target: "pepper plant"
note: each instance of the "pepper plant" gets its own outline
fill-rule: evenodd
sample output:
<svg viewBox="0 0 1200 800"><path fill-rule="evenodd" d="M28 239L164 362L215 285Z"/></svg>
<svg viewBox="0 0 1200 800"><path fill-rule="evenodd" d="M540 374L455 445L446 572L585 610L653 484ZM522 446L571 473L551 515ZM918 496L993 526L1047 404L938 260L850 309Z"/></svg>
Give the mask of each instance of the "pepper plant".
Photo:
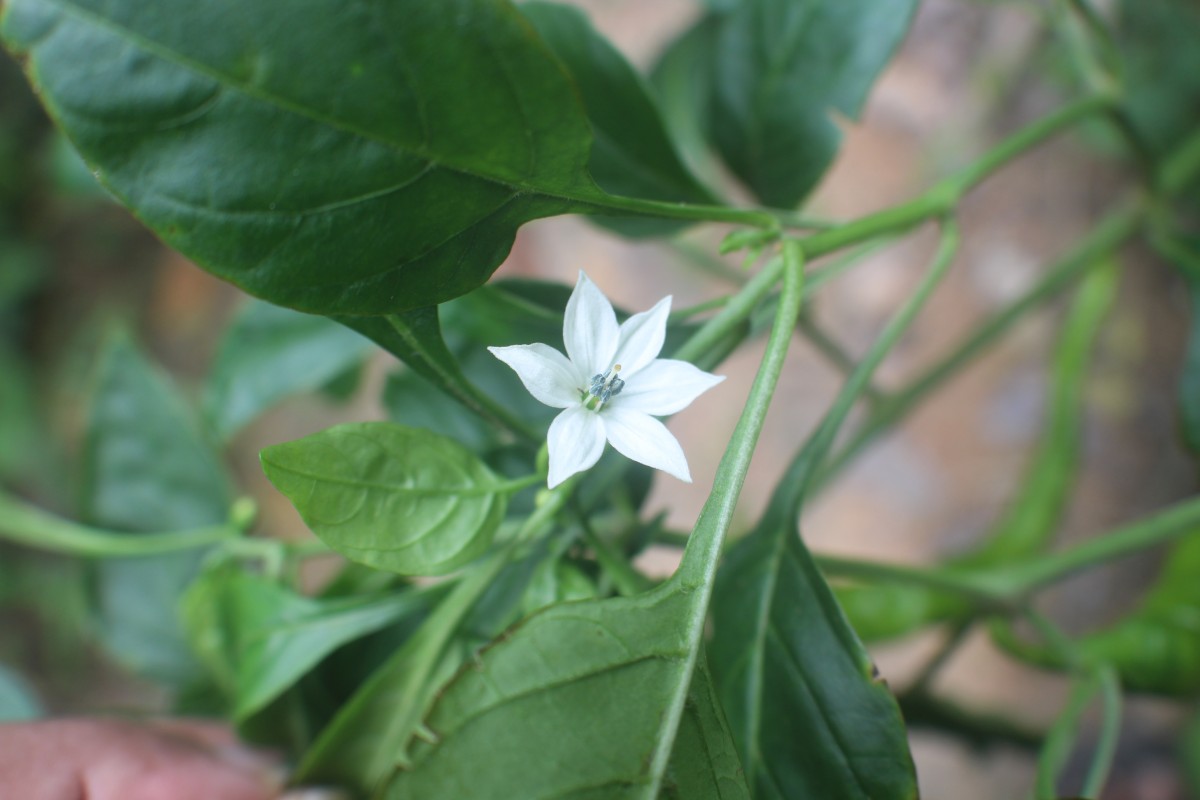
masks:
<svg viewBox="0 0 1200 800"><path fill-rule="evenodd" d="M327 784L379 798L906 798L918 793L902 707L862 644L940 625L954 632L902 705L907 716L986 736L986 725L949 712L927 686L967 630L983 624L1013 657L1069 674L1074 692L1040 750L1037 796L1052 798L1086 706L1097 697L1102 722L1079 795L1097 796L1113 759L1123 691L1192 696L1200 687L1194 565L1200 501L1188 500L1064 550L1052 544L1078 461L1082 381L1118 284L1115 253L1138 237L1156 246L1190 286L1200 286L1200 245L1187 215L1200 200L1200 135L1195 68L1200 16L1187 2L1122 3L1106 17L1084 0L1029 3L1072 65L1062 104L909 200L861 218L826 222L799 210L836 155L841 135L831 113L853 119L911 23L917 0L713 0L644 77L574 7L502 0L155 0L4 0L0 33L52 117L105 188L169 246L256 297L226 331L198 410L122 335L107 340L89 415L80 521L55 516L12 494L0 494L0 535L19 544L94 559L99 636L131 666L176 688L180 710L224 714L249 738L283 748L298 784ZM1070 295L1060 324L1047 429L1006 516L976 551L927 569L812 555L800 531L805 507L849 462L1037 306ZM956 259L960 202L972 189L1047 140L1086 125L1109 136L1140 183L1011 305L992 316L911 384L883 397L852 427L845 422ZM930 225L939 235L923 277L859 359L815 431L802 442L750 531L730 531L739 494L796 329L821 289L869 250ZM648 296L632 316L616 310L582 272L576 287L491 278L527 221L580 214L625 237L668 237L691 225L724 226L723 254L741 254L747 270L732 291L703 307L672 312L670 301ZM262 450L262 469L317 537L300 544L255 535L254 505L233 490L219 448L282 396L330 385L378 348L404 363L384 392L397 421L349 423ZM746 400L716 472L707 501L686 538L639 512L651 480L691 480L685 452L660 421L717 384L722 359L765 333L765 351L751 386L721 385ZM1070 575L1173 540L1178 543L1158 585L1126 619L1091 635L1070 638L1033 608L1037 593ZM1179 399L1185 439L1200 442L1200 357L1190 352ZM301 590L296 566L332 550L345 558L340 574L314 592ZM652 542L682 548L675 574L656 582L632 565ZM1165 120L1153 91L1179 100ZM751 203L727 200L733 180Z"/></svg>

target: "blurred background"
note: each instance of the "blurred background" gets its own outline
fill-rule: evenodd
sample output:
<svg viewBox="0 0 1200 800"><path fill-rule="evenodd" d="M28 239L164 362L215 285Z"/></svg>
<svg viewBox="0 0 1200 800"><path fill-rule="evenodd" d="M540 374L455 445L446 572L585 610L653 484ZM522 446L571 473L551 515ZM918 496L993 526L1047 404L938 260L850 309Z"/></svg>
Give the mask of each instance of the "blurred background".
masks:
<svg viewBox="0 0 1200 800"><path fill-rule="evenodd" d="M46 508L76 518L85 410L99 343L111 328L124 326L186 392L196 393L244 296L163 247L107 196L46 119L14 61L0 54L0 484ZM967 550L1001 514L1040 433L1048 395L1048 363L1062 306L1053 302L1030 316L888 436L875 443L810 509L801 526L809 546L822 553L918 564ZM1017 128L1055 109L1073 92L1062 48L1045 27L1041 3L924 0L908 39L873 91L861 121L841 121L846 138L836 163L806 208L815 215L846 220L908 199ZM1083 469L1058 540L1065 544L1117 526L1194 492L1195 464L1178 443L1175 396L1189 323L1187 287L1148 251L1135 244L1121 251L1121 298L1103 331L1087 382ZM962 208L964 244L952 273L877 378L881 390L905 384L984 317L1017 297L1135 183L1102 131L1085 128L1056 139L1009 166L971 195ZM28 714L162 711L166 695L107 656L88 633L93 613L88 565L0 545L0 662L30 688ZM711 263L723 229L687 232L674 241L630 243L578 218L557 218L527 225L498 276L533 276L571 283L583 268L619 306L640 311L668 293L679 308L728 292L737 263ZM380 389L395 363L380 353L324 390L288 400L244 429L228 452L241 492L259 501L262 530L285 539L309 536L294 510L262 477L258 449L348 420L387 419ZM872 256L823 290L813 318L854 357L863 351L920 276L934 242L926 230ZM742 531L756 518L784 465L827 407L844 375L836 363L808 340L797 337L739 508ZM670 526L689 530L702 503L761 353L761 343L737 354L717 371L730 377L670 423L689 456L695 482L688 486L659 475L648 512L667 511ZM980 634L972 637L937 679L937 690L973 708L1001 712L1032 731L1046 728L1063 708L1066 682L1005 658ZM911 739L926 800L1021 797L1032 784L1034 751L1009 742L968 745L945 733L914 729ZM1187 798L1178 742L1195 709L1183 703L1130 697L1115 774L1106 798ZM1159 556L1149 554L1074 578L1047 595L1044 609L1070 631L1083 631L1126 611L1156 574ZM648 70L669 41L699 15L693 0L579 0L597 26L636 64ZM871 649L891 685L904 686L941 641L936 631ZM667 551L646 554L645 568L666 575L673 556ZM1200 105L1200 95L1164 95L1163 103Z"/></svg>

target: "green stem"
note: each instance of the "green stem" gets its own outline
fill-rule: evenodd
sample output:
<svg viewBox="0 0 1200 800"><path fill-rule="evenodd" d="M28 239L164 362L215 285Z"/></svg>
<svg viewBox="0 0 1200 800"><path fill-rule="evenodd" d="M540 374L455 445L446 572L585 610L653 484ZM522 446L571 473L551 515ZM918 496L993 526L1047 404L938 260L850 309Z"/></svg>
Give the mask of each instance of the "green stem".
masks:
<svg viewBox="0 0 1200 800"><path fill-rule="evenodd" d="M851 375L856 365L854 361L839 343L830 336L807 314L802 314L799 323L799 329L801 333L817 350L825 360L845 376ZM868 383L864 390L864 394L871 402L879 402L884 398L883 393Z"/></svg>
<svg viewBox="0 0 1200 800"><path fill-rule="evenodd" d="M982 607L997 612L1009 612L1014 609L1013 594L1005 584L981 579L977 575L939 570L814 554L814 559L823 572L830 576L851 579L871 583L892 583L948 592L967 598Z"/></svg>
<svg viewBox="0 0 1200 800"><path fill-rule="evenodd" d="M767 229L779 229L780 221L772 212L765 210L688 204L612 195L608 195L573 204L572 210L585 213L589 212L604 214L616 211L698 222L732 223Z"/></svg>
<svg viewBox="0 0 1200 800"><path fill-rule="evenodd" d="M541 437L527 423L470 382L462 372L441 338L440 331L418 330L418 325L431 326L437 324L436 316L431 320L410 315L387 315L386 320L407 349L408 353L395 353L402 360L419 359L422 372L434 378L436 385L479 416L507 430L528 442L538 441Z"/></svg>
<svg viewBox="0 0 1200 800"><path fill-rule="evenodd" d="M172 532L154 533L130 533L92 528L57 517L11 497L0 494L0 537L25 546L72 556L99 558L148 556L197 548L242 537L244 530L231 523Z"/></svg>
<svg viewBox="0 0 1200 800"><path fill-rule="evenodd" d="M1008 162L1063 130L1091 116L1109 113L1115 106L1114 98L1105 94L1086 97L1068 104L1045 117L1027 126L1005 140L973 164L950 178L946 183L946 189L955 195L955 199L979 183Z"/></svg>
<svg viewBox="0 0 1200 800"><path fill-rule="evenodd" d="M1077 572L1124 557L1148 548L1194 533L1200 524L1200 497L1175 504L1147 519L1143 519L1082 543L1068 550L1038 556L1036 560L1023 564L990 571L1010 584L1014 593L1029 593Z"/></svg>
<svg viewBox="0 0 1200 800"><path fill-rule="evenodd" d="M653 582L636 570L624 556L612 544L596 533L584 514L576 508L576 515L582 528L584 541L591 547L601 568L610 578L618 593L623 596L632 596L642 593L653 586Z"/></svg>
<svg viewBox="0 0 1200 800"><path fill-rule="evenodd" d="M964 708L958 704L935 696L926 692L904 692L897 696L905 722L910 728L927 727L951 733L960 741L980 747L996 743L1004 743L1029 751L1037 750L1043 740L1042 732L1031 729L1017 722L993 713L982 712Z"/></svg>
<svg viewBox="0 0 1200 800"><path fill-rule="evenodd" d="M545 479L545 475L533 474L527 476L500 483L492 487L495 492L507 494L514 494L528 487L542 483Z"/></svg>
<svg viewBox="0 0 1200 800"><path fill-rule="evenodd" d="M994 343L1031 309L1045 302L1071 283L1087 269L1100 263L1104 257L1135 234L1144 215L1144 207L1139 203L1110 214L1068 254L1048 269L1043 278L1020 298L982 324L949 353L904 389L893 394L874 409L872 414L824 469L816 483L823 486L882 433L897 424L933 392L964 367L974 362L976 356Z"/></svg>
<svg viewBox="0 0 1200 800"><path fill-rule="evenodd" d="M730 301L730 296L722 296L687 307L672 311L668 319L668 324L676 324L687 320L694 316L723 308Z"/></svg>
<svg viewBox="0 0 1200 800"><path fill-rule="evenodd" d="M1101 722L1097 741L1093 758L1084 782L1081 795L1087 798L1098 798L1101 794L1115 758L1120 732L1122 698L1118 673L1109 665L1104 665L1098 669L1100 685L1101 712Z"/></svg>
<svg viewBox="0 0 1200 800"><path fill-rule="evenodd" d="M966 641L974 626L974 620L969 619L954 624L949 634L939 647L936 653L926 662L906 693L916 695L932 695L931 688L936 676Z"/></svg>
<svg viewBox="0 0 1200 800"><path fill-rule="evenodd" d="M745 321L778 281L784 269L784 259L778 256L771 259L757 274L726 302L723 308L709 320L672 354L672 358L687 361L694 361L702 357L728 336Z"/></svg>
<svg viewBox="0 0 1200 800"><path fill-rule="evenodd" d="M1035 793L1037 800L1054 800L1059 797L1057 786L1058 777L1073 748L1083 713L1101 686L1096 673L1083 673L1076 679L1064 710L1051 729L1038 759Z"/></svg>
<svg viewBox="0 0 1200 800"><path fill-rule="evenodd" d="M671 580L711 594L722 545L772 398L784 365L785 358L802 305L804 290L804 263L800 249L793 240L783 244L784 286L780 303L763 358L728 446L718 467L713 490L704 506L686 547L680 567Z"/></svg>
<svg viewBox="0 0 1200 800"><path fill-rule="evenodd" d="M869 384L875 371L912 323L948 270L959 245L959 232L956 222L947 218L942 225L941 239L930 266L918 287L901 308L889 321L844 385L817 429L793 460L779 486L787 488L775 492L769 513L783 514L791 518L798 516L806 497L842 425Z"/></svg>

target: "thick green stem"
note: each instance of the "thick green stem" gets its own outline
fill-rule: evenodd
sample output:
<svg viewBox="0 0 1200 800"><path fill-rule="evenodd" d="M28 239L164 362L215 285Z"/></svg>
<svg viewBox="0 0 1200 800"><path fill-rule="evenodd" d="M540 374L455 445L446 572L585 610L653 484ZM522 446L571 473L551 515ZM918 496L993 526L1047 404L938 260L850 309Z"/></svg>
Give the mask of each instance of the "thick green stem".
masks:
<svg viewBox="0 0 1200 800"><path fill-rule="evenodd" d="M804 280L803 260L799 248L790 241L785 243L781 261L785 264L783 293L764 356L727 449L718 467L713 490L688 541L681 564L672 580L711 593L722 545L770 404L781 373L803 300Z"/></svg>
<svg viewBox="0 0 1200 800"><path fill-rule="evenodd" d="M709 320L672 354L672 358L694 362L708 352L744 322L779 280L784 268L784 258L774 256L753 278L725 303L722 309Z"/></svg>
<svg viewBox="0 0 1200 800"><path fill-rule="evenodd" d="M1175 504L1149 518L1138 521L1082 543L1068 550L1038 556L1036 560L1021 565L995 570L1018 593L1027 593L1056 582L1070 575L1188 535L1194 535L1200 527L1200 497Z"/></svg>
<svg viewBox="0 0 1200 800"><path fill-rule="evenodd" d="M573 210L586 213L608 214L623 212L698 222L711 222L741 224L764 229L779 229L782 222L772 213L765 210L736 208L723 206L694 205L612 195L574 204Z"/></svg>
<svg viewBox="0 0 1200 800"><path fill-rule="evenodd" d="M1099 798L1106 782L1114 760L1120 735L1122 710L1122 695L1118 674L1111 666L1105 665L1099 669L1101 709L1101 722L1093 759L1084 781L1081 796L1088 798Z"/></svg>
<svg viewBox="0 0 1200 800"><path fill-rule="evenodd" d="M871 583L891 583L949 592L968 599L985 608L998 612L1010 612L1015 609L1013 593L1002 584L986 580L980 580L977 576L945 570L930 569L822 555L813 556L823 572L832 577L839 577Z"/></svg>
<svg viewBox="0 0 1200 800"><path fill-rule="evenodd" d="M96 529L60 518L0 493L0 538L29 547L72 556L98 558L148 556L197 548L237 538L243 535L243 530L233 523L229 523L173 532L153 533L133 533Z"/></svg>

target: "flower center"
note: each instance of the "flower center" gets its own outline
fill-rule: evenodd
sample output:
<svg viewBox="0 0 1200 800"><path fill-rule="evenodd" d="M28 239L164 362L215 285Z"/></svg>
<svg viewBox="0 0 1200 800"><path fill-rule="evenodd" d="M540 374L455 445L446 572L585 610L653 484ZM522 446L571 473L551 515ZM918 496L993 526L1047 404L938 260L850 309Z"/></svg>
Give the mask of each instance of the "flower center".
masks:
<svg viewBox="0 0 1200 800"><path fill-rule="evenodd" d="M626 383L617 376L622 368L620 364L616 364L602 374L593 375L584 403L587 408L594 411L599 411L609 399L619 394Z"/></svg>

